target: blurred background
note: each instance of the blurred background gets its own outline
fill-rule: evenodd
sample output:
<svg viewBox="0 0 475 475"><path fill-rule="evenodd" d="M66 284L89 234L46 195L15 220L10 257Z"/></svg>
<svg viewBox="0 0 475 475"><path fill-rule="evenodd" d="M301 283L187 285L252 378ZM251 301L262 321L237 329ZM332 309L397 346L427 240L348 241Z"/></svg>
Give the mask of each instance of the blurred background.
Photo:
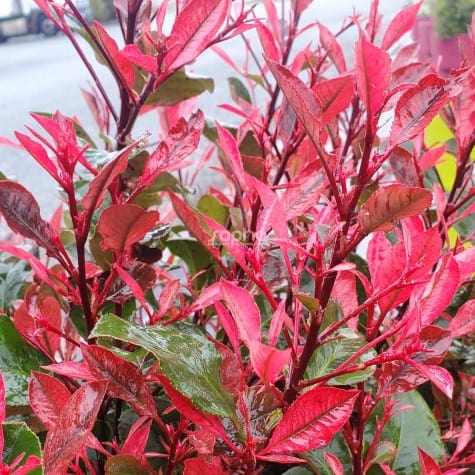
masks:
<svg viewBox="0 0 475 475"><path fill-rule="evenodd" d="M34 26L29 24L32 34L8 37L7 18L19 20L22 8L26 11L35 7L34 0L0 0L0 136L14 141L14 130L25 131L25 124L33 124L28 115L32 112L45 112L52 113L59 109L65 115L77 118L91 135L95 129L93 120L80 91L81 87L90 88L90 76L66 37L57 33L37 18ZM9 178L17 180L33 192L40 203L44 217L49 217L57 203L57 194L48 175L22 150L0 144L0 171ZM215 53L207 52L195 63L187 67L188 71L201 75L211 74L216 82L214 94L206 93L201 96L198 104L209 118L229 122L236 120L219 107L229 97L227 77L234 74ZM367 15L372 0L316 0L305 12L302 22L310 23L319 20L334 32L340 29L346 17L357 12ZM77 7L90 19L94 18L106 23L111 35L119 40L120 30L114 19L112 0L76 0ZM114 97L115 85L106 68L96 62L93 52L79 35L78 40L91 62L95 65L108 91ZM380 9L386 25L402 7L408 5L409 0L380 0ZM156 137L158 128L157 114L152 112L140 118L135 133L135 137L148 130ZM244 60L244 51L240 38L236 38L221 45L237 64ZM347 56L351 58L357 33L353 27L339 38ZM290 4L289 0L274 0L278 8L284 15ZM316 29L311 29L302 42L316 41ZM258 1L257 14L262 6ZM455 0L445 0L454 5Z"/></svg>

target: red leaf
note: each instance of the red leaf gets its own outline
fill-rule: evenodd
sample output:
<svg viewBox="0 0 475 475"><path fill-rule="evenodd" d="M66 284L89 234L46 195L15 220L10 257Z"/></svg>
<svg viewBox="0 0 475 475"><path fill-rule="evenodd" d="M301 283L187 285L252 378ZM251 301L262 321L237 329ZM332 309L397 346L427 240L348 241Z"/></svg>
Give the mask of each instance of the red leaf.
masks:
<svg viewBox="0 0 475 475"><path fill-rule="evenodd" d="M344 73L346 70L346 66L345 59L342 47L338 42L336 38L333 34L324 24L318 23L319 32L320 36L320 41L333 62L339 73Z"/></svg>
<svg viewBox="0 0 475 475"><path fill-rule="evenodd" d="M359 392L355 390L346 390L329 387L324 387L311 390L297 398L285 413L282 419L275 428L270 440L265 448L257 455L299 453L309 451L327 445L348 420L351 415L354 404Z"/></svg>
<svg viewBox="0 0 475 475"><path fill-rule="evenodd" d="M31 377L29 384L29 398L30 404L35 414L47 429L52 429L57 423L59 415L71 397L70 391L57 379L47 374L33 371Z"/></svg>
<svg viewBox="0 0 475 475"><path fill-rule="evenodd" d="M89 366L91 372L96 378L108 381L107 392L111 397L121 399L130 403L138 414L153 417L155 414L155 406L151 391L145 382L141 373L132 363L121 358L109 350L105 348L95 345L83 345L82 348L84 359Z"/></svg>
<svg viewBox="0 0 475 475"><path fill-rule="evenodd" d="M162 385L173 404L179 413L185 416L196 425L200 426L208 431L217 437L222 438L230 447L234 447L227 435L225 430L218 417L210 414L203 413L194 406L192 401L175 389L164 375L160 375L159 378Z"/></svg>
<svg viewBox="0 0 475 475"><path fill-rule="evenodd" d="M169 130L166 139L161 142L157 148L152 154L146 163L137 188L134 192L134 195L144 187L150 185L160 173L165 171L171 172L184 166L183 160L194 152L199 143L204 126L204 114L199 110L191 116L188 122L182 118Z"/></svg>
<svg viewBox="0 0 475 475"><path fill-rule="evenodd" d="M354 95L355 91L355 87L352 75L346 75L335 78L317 82L314 91L320 103L322 111L322 125L326 125L334 119L349 106Z"/></svg>
<svg viewBox="0 0 475 475"><path fill-rule="evenodd" d="M260 311L254 299L247 290L232 283L224 280L220 282L222 293L222 297L225 301L236 323L241 340L250 348L252 342L260 341L261 335L260 325L261 325Z"/></svg>
<svg viewBox="0 0 475 475"><path fill-rule="evenodd" d="M220 323L226 333L233 348L237 354L240 350L239 339L239 335L237 326L234 320L230 314L224 306L218 300L214 303L217 314Z"/></svg>
<svg viewBox="0 0 475 475"><path fill-rule="evenodd" d="M200 214L201 218L212 232L214 240L218 240L242 268L243 270L247 270L247 260L246 262L247 251L246 247L225 227L203 214Z"/></svg>
<svg viewBox="0 0 475 475"><path fill-rule="evenodd" d="M181 284L180 280L174 279L168 282L162 290L159 297L158 306L158 313L153 317L157 320L167 313L169 309L173 306L174 302L178 295Z"/></svg>
<svg viewBox="0 0 475 475"><path fill-rule="evenodd" d="M264 53L269 59L273 61L280 62L282 55L279 45L276 41L276 38L265 24L257 20L256 25L257 31Z"/></svg>
<svg viewBox="0 0 475 475"><path fill-rule="evenodd" d="M380 111L384 104L390 82L391 72L391 61L388 53L384 50L371 43L362 35L355 46L355 67L357 88L362 100L366 107L368 116L373 122L376 114Z"/></svg>
<svg viewBox="0 0 475 475"><path fill-rule="evenodd" d="M71 378L80 380L93 381L97 379L92 373L86 363L73 361L65 361L60 363L43 366L43 368L56 374Z"/></svg>
<svg viewBox="0 0 475 475"><path fill-rule="evenodd" d="M147 443L149 438L152 420L146 417L141 417L133 424L128 433L127 437L122 446L120 453L134 456L138 458L143 458Z"/></svg>
<svg viewBox="0 0 475 475"><path fill-rule="evenodd" d="M42 167L45 170L52 176L57 183L62 184L64 183L62 179L58 174L57 166L49 157L46 151L42 145L36 142L27 135L19 132L14 133L21 144L26 150Z"/></svg>
<svg viewBox="0 0 475 475"><path fill-rule="evenodd" d="M471 333L475 333L475 300L469 300L462 305L457 312L454 318L451 320L449 328L451 332L452 337L454 338L470 334Z"/></svg>
<svg viewBox="0 0 475 475"><path fill-rule="evenodd" d="M462 452L468 445L472 437L472 425L469 419L465 418L462 425L459 436L457 440L457 445L455 450L450 460L456 460Z"/></svg>
<svg viewBox="0 0 475 475"><path fill-rule="evenodd" d="M75 392L64 406L58 415L58 419L56 425L48 431L45 442L43 455L45 475L55 475L59 473L66 473L70 462L78 453L87 441L88 436L94 425L105 394L107 383L103 381L98 381L85 384Z"/></svg>
<svg viewBox="0 0 475 475"><path fill-rule="evenodd" d="M442 475L442 472L438 463L434 460L432 456L419 447L418 448L418 452L421 470L421 475Z"/></svg>
<svg viewBox="0 0 475 475"><path fill-rule="evenodd" d="M426 365L420 364L414 361L409 359L408 363L420 372L423 376L429 380L444 394L450 399L453 397L454 381L449 371L444 368L440 366L432 365Z"/></svg>
<svg viewBox="0 0 475 475"><path fill-rule="evenodd" d="M252 341L250 344L250 357L253 369L260 378L267 384L273 384L279 376L282 370L289 362L291 354L291 349L280 350L271 346L266 345L258 341Z"/></svg>
<svg viewBox="0 0 475 475"><path fill-rule="evenodd" d="M423 129L425 129L440 110L450 99L449 94L446 88L446 82L442 79L435 75L431 74L421 79L417 85L410 88L402 95L397 104L395 111L395 115L390 135L390 144L399 144L415 138Z"/></svg>
<svg viewBox="0 0 475 475"><path fill-rule="evenodd" d="M170 192L170 198L174 209L179 219L184 223L188 230L208 251L211 255L218 263L221 262L221 258L219 250L214 246L212 237L203 226L192 209L182 200L173 193Z"/></svg>
<svg viewBox="0 0 475 475"><path fill-rule="evenodd" d="M61 250L64 250L57 234L53 228L46 221L41 218L40 208L34 196L25 188L20 184L7 180L0 180L0 211L3 215L12 231L20 234L24 237L34 240L39 246L47 250L49 255L54 256L61 259Z"/></svg>
<svg viewBox="0 0 475 475"><path fill-rule="evenodd" d="M395 221L422 213L425 209L431 205L432 199L432 195L431 191L423 188L411 187L401 184L393 184L384 186L375 191L361 208L358 214L358 218L363 232L366 234L377 231L390 232L395 226Z"/></svg>
<svg viewBox="0 0 475 475"><path fill-rule="evenodd" d="M406 33L412 30L416 20L417 14L422 4L422 0L417 3L409 6L401 10L397 14L392 20L385 32L382 42L382 48L386 50L390 48Z"/></svg>
<svg viewBox="0 0 475 475"><path fill-rule="evenodd" d="M134 97L133 87L135 79L135 73L133 65L127 56L119 50L116 42L99 22L95 21L94 24L95 29L98 38L110 60L110 62L113 66L114 72L121 80L121 81L128 91L130 97Z"/></svg>
<svg viewBox="0 0 475 475"><path fill-rule="evenodd" d="M97 229L102 238L102 247L120 254L129 250L132 245L142 239L148 231L150 231L157 222L159 218L158 212L145 210L139 206L131 204L120 204L110 206L103 211L99 218Z"/></svg>
<svg viewBox="0 0 475 475"><path fill-rule="evenodd" d="M169 52L165 59L165 66L166 70L176 70L195 59L208 45L218 31L228 16L228 12L231 4L231 0L190 0L177 17L173 26L168 44Z"/></svg>
<svg viewBox="0 0 475 475"><path fill-rule="evenodd" d="M408 309L404 317L407 321L406 334L410 334L419 333L421 329L432 324L442 313L449 305L459 286L459 274L458 267L456 262L451 254L447 254L442 257L436 270L432 275L431 280L426 284L421 286L412 293Z"/></svg>
<svg viewBox="0 0 475 475"><path fill-rule="evenodd" d="M233 177L241 187L246 188L246 181L244 173L244 167L238 145L233 135L226 129L217 122L217 129L219 141L219 145L225 156L231 168L233 175Z"/></svg>
<svg viewBox="0 0 475 475"><path fill-rule="evenodd" d="M88 225L92 216L95 211L103 202L107 190L119 174L123 173L127 167L130 151L138 144L134 143L121 151L114 159L101 169L101 170L91 181L82 202L83 211L86 216L85 224Z"/></svg>
<svg viewBox="0 0 475 475"><path fill-rule="evenodd" d="M53 287L56 291L60 293L60 287L56 285L50 277L51 272L40 260L28 252L21 248L0 243L0 250L13 255L20 259L25 261L29 263L31 267L34 272L43 282L47 283ZM57 277L55 274L55 281Z"/></svg>
<svg viewBox="0 0 475 475"><path fill-rule="evenodd" d="M319 135L321 123L321 109L316 97L312 90L307 87L303 82L288 69L284 66L270 60L266 58L266 61L279 86L289 102L297 117L309 135L311 139L315 144L319 144Z"/></svg>
<svg viewBox="0 0 475 475"><path fill-rule="evenodd" d="M461 149L463 150L470 144L473 137L473 132L475 128L475 72L473 68L466 72L467 76L461 81L461 91L454 97L453 105L456 113L455 116L456 122L455 131L458 143Z"/></svg>
<svg viewBox="0 0 475 475"><path fill-rule="evenodd" d="M184 470L183 475L226 475L227 472L223 471L220 457L214 456L209 459L211 460L206 460L198 458L190 458L185 460L184 465Z"/></svg>
<svg viewBox="0 0 475 475"><path fill-rule="evenodd" d="M324 452L324 454L326 461L328 465L331 469L334 475L344 475L344 469L342 464L338 458L338 457L333 454L330 452Z"/></svg>

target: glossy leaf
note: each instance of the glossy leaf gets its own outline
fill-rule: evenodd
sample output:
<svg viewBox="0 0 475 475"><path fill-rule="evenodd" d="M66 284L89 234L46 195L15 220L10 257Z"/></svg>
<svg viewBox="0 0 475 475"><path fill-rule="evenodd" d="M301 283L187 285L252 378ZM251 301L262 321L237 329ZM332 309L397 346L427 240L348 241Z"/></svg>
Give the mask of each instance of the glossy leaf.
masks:
<svg viewBox="0 0 475 475"><path fill-rule="evenodd" d="M313 389L298 397L285 413L282 419L276 427L266 447L258 455L276 454L299 453L326 446L347 421L351 414L358 392L353 390L347 390L325 387Z"/></svg>
<svg viewBox="0 0 475 475"><path fill-rule="evenodd" d="M145 382L142 374L133 364L121 358L105 348L95 345L83 345L82 350L83 356L89 367L92 374L99 380L108 380L107 392L111 397L121 399L130 403L136 412L140 415L145 415L153 417L156 413L155 406L151 391Z"/></svg>
<svg viewBox="0 0 475 475"><path fill-rule="evenodd" d="M221 27L227 17L228 12L231 4L230 0L190 0L186 5L175 20L170 36L169 45L169 51L165 59L165 65L168 70L175 70L192 61L203 51Z"/></svg>
<svg viewBox="0 0 475 475"><path fill-rule="evenodd" d="M421 475L442 475L442 472L438 463L434 460L432 456L423 450L419 448L418 450L419 454L419 458L421 467Z"/></svg>
<svg viewBox="0 0 475 475"><path fill-rule="evenodd" d="M70 391L57 379L44 373L36 372L32 372L31 379L29 383L29 400L32 408L38 418L48 429L52 429L56 425L60 413L71 397Z"/></svg>
<svg viewBox="0 0 475 475"><path fill-rule="evenodd" d="M441 109L449 100L449 94L446 88L446 84L444 80L434 75L429 75L420 80L417 85L410 88L400 97L395 110L395 115L390 135L390 140L391 144L400 144L414 138L425 129Z"/></svg>
<svg viewBox="0 0 475 475"><path fill-rule="evenodd" d="M159 85L155 91L148 97L145 104L151 106L169 106L178 104L186 100L199 95L207 91L211 93L214 92L214 82L213 78L196 76L186 73L184 69L181 69L175 73Z"/></svg>
<svg viewBox="0 0 475 475"><path fill-rule="evenodd" d="M40 208L34 196L25 188L20 184L7 180L0 180L0 212L7 222L11 230L27 238L34 240L37 245L47 250L50 255L55 256L59 256L59 252L62 247L56 232L46 221L41 218Z"/></svg>
<svg viewBox="0 0 475 475"><path fill-rule="evenodd" d="M21 338L10 319L4 315L0 315L0 371L3 375L7 396L7 404L10 406L26 406L28 403L28 384L31 371L37 370L43 365L47 364L48 360L40 353L29 345Z"/></svg>
<svg viewBox="0 0 475 475"><path fill-rule="evenodd" d="M130 249L132 245L140 241L145 235L149 231L155 226L159 218L158 212L145 210L139 206L131 204L119 204L108 207L101 213L98 224L97 229L102 238L102 244L103 249L113 251L119 254L126 252Z"/></svg>
<svg viewBox="0 0 475 475"><path fill-rule="evenodd" d="M410 216L414 216L422 213L425 209L431 205L432 199L432 194L429 189L410 187L400 184L393 184L382 187L375 191L361 208L358 214L358 218L363 232L366 234L377 231L389 232L394 228L396 221Z"/></svg>
<svg viewBox="0 0 475 475"><path fill-rule="evenodd" d="M45 442L43 455L44 463L45 475L53 475L66 472L70 462L84 445L90 432L93 428L106 391L107 383L103 381L92 382L87 383L76 391L65 405L60 413L56 424L54 428L48 431Z"/></svg>
<svg viewBox="0 0 475 475"><path fill-rule="evenodd" d="M329 375L364 346L365 341L353 331L348 329L343 329L329 341L319 346L313 354L306 371L306 379L312 379ZM374 372L374 368L368 366L368 368L335 377L329 380L327 384L338 385L349 385L364 381L370 377ZM363 363L377 355L373 350L369 350L351 364Z"/></svg>
<svg viewBox="0 0 475 475"><path fill-rule="evenodd" d="M40 441L37 435L29 428L25 422L7 422L2 425L3 436L4 440L3 455L3 463L12 466L15 461L21 460L20 464L13 472L4 472L21 475L22 473L32 475L42 475L41 462L42 453Z"/></svg>
<svg viewBox="0 0 475 475"><path fill-rule="evenodd" d="M156 325L149 327L142 327L125 321L113 315L105 315L97 324L90 337L106 336L137 345L152 353L159 360L161 370L171 382L176 389L191 400L200 409L205 412L226 417L232 417L234 412L234 405L233 398L223 387L220 376L221 359L215 348L198 329L191 325L182 323L166 326Z"/></svg>

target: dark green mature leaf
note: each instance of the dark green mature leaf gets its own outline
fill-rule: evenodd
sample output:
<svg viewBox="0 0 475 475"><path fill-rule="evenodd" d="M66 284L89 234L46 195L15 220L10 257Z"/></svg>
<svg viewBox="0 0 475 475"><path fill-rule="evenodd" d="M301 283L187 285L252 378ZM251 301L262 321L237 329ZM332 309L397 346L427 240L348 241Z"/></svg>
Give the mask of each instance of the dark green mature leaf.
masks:
<svg viewBox="0 0 475 475"><path fill-rule="evenodd" d="M353 331L349 329L344 329L332 340L318 347L313 354L306 371L306 378L312 379L327 375L333 371L352 356L364 346L365 341L361 338ZM354 372L347 374L338 376L329 380L328 384L344 385L351 384L355 384L364 381L370 377L374 371L374 368L370 367L363 370ZM370 359L376 356L374 351L370 350L357 359L353 364L361 363Z"/></svg>
<svg viewBox="0 0 475 475"><path fill-rule="evenodd" d="M155 106L169 106L177 104L183 101L201 94L206 91L214 92L214 82L212 78L193 76L186 73L183 68L174 74L160 85L147 99L146 105Z"/></svg>
<svg viewBox="0 0 475 475"><path fill-rule="evenodd" d="M143 327L127 322L112 314L107 314L99 321L90 336L95 337L110 337L139 346L152 353L159 360L161 370L177 390L190 399L196 406L204 412L224 417L235 418L234 401L230 393L225 389L221 380L221 358L213 344L207 339L205 335L194 326L184 323L165 326L156 325L149 327Z"/></svg>
<svg viewBox="0 0 475 475"><path fill-rule="evenodd" d="M397 454L389 467L399 475L420 475L420 465L418 451L418 446L438 461L443 456L444 450L440 435L440 429L430 409L418 391L414 391L398 394L392 398L400 402L399 407L410 405L414 407L405 410L393 416L384 429L380 441L388 441L393 443L397 450ZM373 412L365 428L364 440L366 447L370 444L375 433L376 425L376 418L381 419L383 408L380 402Z"/></svg>
<svg viewBox="0 0 475 475"><path fill-rule="evenodd" d="M39 369L41 365L45 365L50 362L40 353L35 349L26 344L17 331L9 318L5 316L0 316L0 370L5 381L7 406L24 406L28 405L28 385L31 371Z"/></svg>
<svg viewBox="0 0 475 475"><path fill-rule="evenodd" d="M4 423L2 427L4 437L3 462L8 465L11 465L18 456L23 455L23 458L20 468L29 456L34 456L41 460L41 445L39 440L35 433L23 422L16 423ZM29 475L42 475L42 470L40 467L29 472Z"/></svg>

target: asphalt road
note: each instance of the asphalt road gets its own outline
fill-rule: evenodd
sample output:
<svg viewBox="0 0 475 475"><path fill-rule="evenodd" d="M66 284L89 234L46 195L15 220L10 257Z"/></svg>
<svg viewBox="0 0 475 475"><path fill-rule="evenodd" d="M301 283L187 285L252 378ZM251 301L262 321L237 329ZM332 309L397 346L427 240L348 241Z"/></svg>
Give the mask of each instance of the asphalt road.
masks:
<svg viewBox="0 0 475 475"><path fill-rule="evenodd" d="M80 92L80 87L87 86L90 81L88 74L66 38L60 35L50 39L34 36L12 39L4 44L0 44L0 136L12 138L15 130L24 131L25 124L33 124L29 116L30 111L53 112L58 109L65 115L78 117L87 131L94 132L94 123ZM23 152L12 148L0 146L0 170L10 178L17 180L33 192L40 203L45 217L51 214L57 202L54 184L47 174L29 157ZM229 72L218 57L210 52L200 59L193 67L195 73L215 77L215 92L211 95L207 93L200 99L200 105L208 116L229 122L228 118L218 106L227 99L227 87L226 78ZM306 12L305 19L312 20L317 19L334 31L338 29L345 16L353 12L353 8L364 13L368 12L370 0L316 0L314 6ZM380 8L387 21L403 6L410 0L380 0ZM157 131L157 115L149 114L142 119L136 130L136 135L146 130ZM231 43L222 45L238 64L243 55L244 49L237 38ZM345 36L342 41L348 55L351 56L353 42L355 37L353 33ZM114 92L115 88L111 78L103 67L98 67L108 89ZM115 25L110 25L113 35L119 36L118 29ZM281 2L276 0L279 10Z"/></svg>

